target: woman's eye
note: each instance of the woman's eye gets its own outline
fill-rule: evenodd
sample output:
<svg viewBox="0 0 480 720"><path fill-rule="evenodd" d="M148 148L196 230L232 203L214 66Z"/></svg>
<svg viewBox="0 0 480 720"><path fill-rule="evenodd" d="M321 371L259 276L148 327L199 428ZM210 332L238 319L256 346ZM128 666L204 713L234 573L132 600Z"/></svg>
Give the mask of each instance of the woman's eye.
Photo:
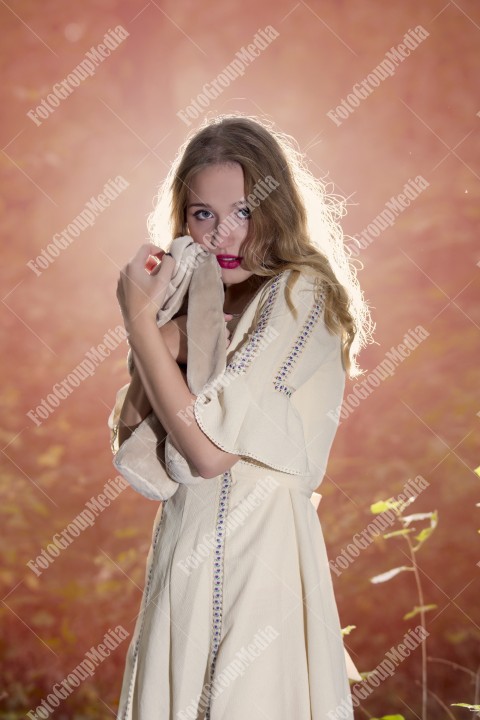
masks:
<svg viewBox="0 0 480 720"><path fill-rule="evenodd" d="M210 218L206 217L205 218L205 214L211 217L212 215L209 210L202 209L204 210L199 210L194 213L194 217L195 217L200 220L205 220Z"/></svg>
<svg viewBox="0 0 480 720"><path fill-rule="evenodd" d="M248 207L244 207L244 208L239 209L239 214L241 218L246 219L250 217L250 211Z"/></svg>

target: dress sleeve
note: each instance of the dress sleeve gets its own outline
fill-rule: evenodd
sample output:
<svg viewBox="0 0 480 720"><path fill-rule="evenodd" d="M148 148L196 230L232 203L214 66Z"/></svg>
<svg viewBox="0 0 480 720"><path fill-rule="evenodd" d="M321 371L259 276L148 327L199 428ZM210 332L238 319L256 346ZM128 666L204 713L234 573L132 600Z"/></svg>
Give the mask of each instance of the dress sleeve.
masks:
<svg viewBox="0 0 480 720"><path fill-rule="evenodd" d="M303 273L298 275L291 292L291 299L298 313L295 318L287 303L284 291L287 279L292 271L288 270L275 277L268 290L267 297L257 323L233 354L224 372L202 390L195 400L193 411L200 428L220 449L251 459L271 468L292 474L322 476L337 424L326 414L341 402L345 376L341 358L341 339L327 330L323 320L325 294L322 285L316 298L314 277Z"/></svg>

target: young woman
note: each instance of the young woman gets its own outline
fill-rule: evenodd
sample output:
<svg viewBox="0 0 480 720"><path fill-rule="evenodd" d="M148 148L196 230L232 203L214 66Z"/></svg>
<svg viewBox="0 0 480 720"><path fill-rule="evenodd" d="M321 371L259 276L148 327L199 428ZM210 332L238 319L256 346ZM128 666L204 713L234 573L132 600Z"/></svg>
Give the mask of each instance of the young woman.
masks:
<svg viewBox="0 0 480 720"><path fill-rule="evenodd" d="M185 143L165 182L149 224L153 244L144 244L120 274L117 293L136 367L121 412L117 441L121 444L152 409L178 449L204 480L194 486L183 485L164 503L155 526L142 608L128 655L118 717L124 720L264 720L317 720L353 718L342 637L322 532L311 496L322 481L336 430L346 375L359 375L356 354L370 340L371 320L354 272L346 258L339 222L344 205L310 174L292 141L263 122L245 116L222 116L206 123ZM146 259L163 245L168 231L173 239L188 235L215 256L220 266L229 342L227 352L229 383L220 383L207 396L191 394L182 368L188 360L185 316L179 315L158 330L156 320L173 268L172 258L164 254L158 274L145 273ZM186 424L183 410L194 407L193 422ZM164 226L167 203L171 207L170 230Z"/></svg>

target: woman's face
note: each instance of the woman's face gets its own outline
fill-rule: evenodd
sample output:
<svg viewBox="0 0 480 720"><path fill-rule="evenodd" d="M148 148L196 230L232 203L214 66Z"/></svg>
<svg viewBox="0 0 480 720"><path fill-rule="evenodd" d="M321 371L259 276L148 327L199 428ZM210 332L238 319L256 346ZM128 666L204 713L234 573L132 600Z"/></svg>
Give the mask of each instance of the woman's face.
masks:
<svg viewBox="0 0 480 720"><path fill-rule="evenodd" d="M245 202L243 169L239 163L229 164L218 164L209 166L196 173L190 182L187 200L186 218L190 234L193 240L199 243L218 258L223 282L227 285L241 283L255 273L241 267L240 247L247 235L249 224L249 211ZM227 257L221 256L229 256L235 258L236 262L228 263Z"/></svg>

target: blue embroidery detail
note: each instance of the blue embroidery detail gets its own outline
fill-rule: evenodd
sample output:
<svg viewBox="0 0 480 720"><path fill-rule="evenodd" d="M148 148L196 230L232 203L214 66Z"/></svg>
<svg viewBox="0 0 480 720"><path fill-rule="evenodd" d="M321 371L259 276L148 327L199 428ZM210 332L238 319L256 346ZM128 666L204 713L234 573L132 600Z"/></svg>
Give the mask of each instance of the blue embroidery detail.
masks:
<svg viewBox="0 0 480 720"><path fill-rule="evenodd" d="M275 390L290 397L294 389L285 384L285 380L291 372L298 358L305 347L307 340L311 333L323 309L326 293L323 288L319 298L315 303L302 327L301 331L295 340L289 353L276 375L273 381Z"/></svg>
<svg viewBox="0 0 480 720"><path fill-rule="evenodd" d="M210 707L212 682L215 669L222 628L223 604L223 569L225 538L225 527L226 517L228 510L228 501L232 480L231 472L228 469L223 475L215 529L215 545L213 571L213 600L212 645L210 665L209 692L208 706L205 715L205 720L210 720Z"/></svg>
<svg viewBox="0 0 480 720"><path fill-rule="evenodd" d="M245 372L258 352L264 332L266 327L279 290L280 282L280 274L276 276L271 285L265 306L262 311L257 325L245 347L236 352L227 366L226 371L231 371L239 373Z"/></svg>

